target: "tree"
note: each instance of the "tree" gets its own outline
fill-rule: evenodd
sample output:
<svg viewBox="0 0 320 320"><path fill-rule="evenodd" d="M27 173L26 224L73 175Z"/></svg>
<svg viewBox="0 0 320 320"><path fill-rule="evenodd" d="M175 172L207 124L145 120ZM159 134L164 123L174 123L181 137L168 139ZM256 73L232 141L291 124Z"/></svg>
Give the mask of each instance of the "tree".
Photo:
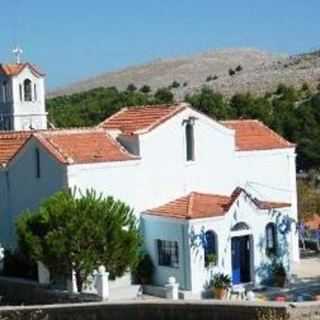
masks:
<svg viewBox="0 0 320 320"><path fill-rule="evenodd" d="M127 91L132 92L136 91L137 89L137 87L132 83L128 85L127 90Z"/></svg>
<svg viewBox="0 0 320 320"><path fill-rule="evenodd" d="M156 92L154 96L155 98L155 102L161 104L166 104L173 103L174 99L174 96L172 92L167 88L159 88Z"/></svg>
<svg viewBox="0 0 320 320"><path fill-rule="evenodd" d="M304 82L301 88L302 91L310 91L310 88L308 83L306 82Z"/></svg>
<svg viewBox="0 0 320 320"><path fill-rule="evenodd" d="M147 94L151 92L151 87L148 85L143 85L140 89L141 92Z"/></svg>
<svg viewBox="0 0 320 320"><path fill-rule="evenodd" d="M112 278L123 275L129 268L133 268L138 264L140 238L135 217L131 208L121 201L117 201L110 197L104 198L93 190L87 191L83 194L80 193L80 197L76 197L76 192L64 191L58 192L48 199L33 213L29 211L20 216L17 222L17 230L19 247L33 258L44 263L51 272L68 272L75 271L78 290L82 291L84 280L100 265L104 265Z"/></svg>
<svg viewBox="0 0 320 320"><path fill-rule="evenodd" d="M230 68L228 72L230 76L236 75L235 74L236 72L234 70Z"/></svg>
<svg viewBox="0 0 320 320"><path fill-rule="evenodd" d="M241 65L238 65L235 70L237 72L241 72L243 69Z"/></svg>
<svg viewBox="0 0 320 320"><path fill-rule="evenodd" d="M309 217L310 218L314 216L316 214L320 214L320 201L319 192L314 188L310 182L306 181L298 181L297 187L298 193L298 210L299 220L302 221L307 221Z"/></svg>
<svg viewBox="0 0 320 320"><path fill-rule="evenodd" d="M186 96L186 101L190 103L194 108L216 119L226 119L230 117L232 113L228 105L222 95L214 92L212 89L205 86L201 89L200 93L196 93L190 96Z"/></svg>
<svg viewBox="0 0 320 320"><path fill-rule="evenodd" d="M176 89L180 87L180 83L178 81L174 80L171 85L170 87Z"/></svg>

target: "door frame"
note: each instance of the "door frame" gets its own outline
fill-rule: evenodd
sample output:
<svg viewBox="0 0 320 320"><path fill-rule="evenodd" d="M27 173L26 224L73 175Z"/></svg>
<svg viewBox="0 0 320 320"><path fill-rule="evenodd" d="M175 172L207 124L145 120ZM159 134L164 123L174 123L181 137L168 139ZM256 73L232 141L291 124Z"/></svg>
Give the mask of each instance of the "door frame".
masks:
<svg viewBox="0 0 320 320"><path fill-rule="evenodd" d="M232 256L232 239L235 238L245 237L249 237L250 249L249 256L250 254L249 268L250 268L249 272L250 280L248 283L255 283L254 272L254 242L253 235L251 231L252 230L242 230L238 231L235 231L231 232L230 241L230 250L231 270L231 280L232 278L233 273ZM245 283L239 283L242 284L247 284Z"/></svg>

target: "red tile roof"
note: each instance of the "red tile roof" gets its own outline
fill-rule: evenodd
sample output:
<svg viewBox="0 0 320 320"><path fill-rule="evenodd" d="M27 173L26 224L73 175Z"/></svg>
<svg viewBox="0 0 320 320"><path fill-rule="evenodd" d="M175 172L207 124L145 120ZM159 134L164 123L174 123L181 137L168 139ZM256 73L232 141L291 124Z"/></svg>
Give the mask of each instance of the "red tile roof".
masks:
<svg viewBox="0 0 320 320"><path fill-rule="evenodd" d="M121 110L117 113L107 119L98 126L107 129L117 129L124 133L130 134L139 133L143 133L148 132L155 128L175 115L180 112L186 109L186 104L176 104L172 105L158 105L135 107L128 107Z"/></svg>
<svg viewBox="0 0 320 320"><path fill-rule="evenodd" d="M69 130L53 131L41 131L34 134L35 137L62 163L73 164L105 162L137 160L139 158L127 152L122 146L103 130L95 129L67 129Z"/></svg>
<svg viewBox="0 0 320 320"><path fill-rule="evenodd" d="M1 131L0 134L0 165L5 166L16 154L28 139L31 135L31 132L9 132Z"/></svg>
<svg viewBox="0 0 320 320"><path fill-rule="evenodd" d="M65 130L51 130L19 132L0 132L0 164L5 165L13 158L31 136L38 140L56 159L65 164L75 164L99 162L126 161L140 159L129 153L116 141L103 130L97 129L67 129Z"/></svg>
<svg viewBox="0 0 320 320"><path fill-rule="evenodd" d="M222 216L226 214L231 206L241 193L244 192L254 203L259 209L271 209L288 207L291 204L285 203L259 201L258 199L251 197L243 188L236 188L232 195L230 196L193 192L186 196L177 199L159 207L147 211L146 214L173 218L188 219L192 219Z"/></svg>
<svg viewBox="0 0 320 320"><path fill-rule="evenodd" d="M266 126L261 122L257 120L233 120L231 121L224 121L220 122L227 127L235 130L236 146L238 151L263 150L275 149L286 148L293 148L296 146L289 142L272 130Z"/></svg>
<svg viewBox="0 0 320 320"><path fill-rule="evenodd" d="M31 70L31 71L37 75L43 76L44 74L39 71L38 68L29 63L23 63L21 64L0 64L0 74L3 74L7 76L14 76L19 74L24 68L28 66Z"/></svg>

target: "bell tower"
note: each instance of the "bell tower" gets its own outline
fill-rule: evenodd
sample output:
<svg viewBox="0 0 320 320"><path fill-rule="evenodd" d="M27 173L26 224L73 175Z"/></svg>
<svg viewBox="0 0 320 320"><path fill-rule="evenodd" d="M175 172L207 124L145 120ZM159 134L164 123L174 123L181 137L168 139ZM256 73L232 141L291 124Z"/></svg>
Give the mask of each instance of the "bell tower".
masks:
<svg viewBox="0 0 320 320"><path fill-rule="evenodd" d="M22 49L17 47L13 51L16 57L16 62L13 64L0 64L0 130L11 130L18 131L22 130L43 129L47 129L47 114L45 108L45 75L39 71L36 67L29 63L22 63L21 60Z"/></svg>

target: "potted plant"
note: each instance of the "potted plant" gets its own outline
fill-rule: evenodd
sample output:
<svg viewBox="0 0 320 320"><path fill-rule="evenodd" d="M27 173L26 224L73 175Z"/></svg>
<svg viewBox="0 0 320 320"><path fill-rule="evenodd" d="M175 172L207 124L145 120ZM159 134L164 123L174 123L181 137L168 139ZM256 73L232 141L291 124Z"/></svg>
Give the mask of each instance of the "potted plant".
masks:
<svg viewBox="0 0 320 320"><path fill-rule="evenodd" d="M226 294L227 289L230 288L231 284L231 278L227 275L223 273L216 273L213 277L210 284L213 289L214 296L216 299L220 299L220 300L224 298Z"/></svg>
<svg viewBox="0 0 320 320"><path fill-rule="evenodd" d="M215 254L208 254L205 258L205 265L206 267L210 267L216 265L217 263L217 255Z"/></svg>
<svg viewBox="0 0 320 320"><path fill-rule="evenodd" d="M275 262L272 267L273 282L275 286L283 288L285 285L286 280L287 276L286 275L286 271L284 266L282 262Z"/></svg>

